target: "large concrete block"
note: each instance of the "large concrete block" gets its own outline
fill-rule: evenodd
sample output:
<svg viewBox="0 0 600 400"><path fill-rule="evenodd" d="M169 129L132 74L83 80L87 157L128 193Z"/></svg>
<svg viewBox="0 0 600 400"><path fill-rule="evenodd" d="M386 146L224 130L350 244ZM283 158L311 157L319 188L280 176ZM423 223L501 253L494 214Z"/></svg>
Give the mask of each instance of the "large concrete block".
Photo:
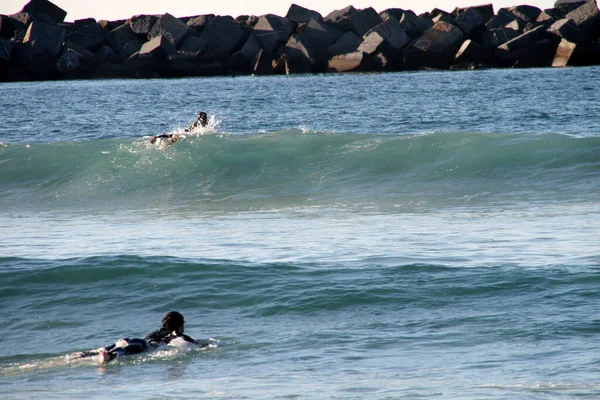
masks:
<svg viewBox="0 0 600 400"><path fill-rule="evenodd" d="M596 40L600 32L600 13L596 4L595 0L589 0L572 11L566 14L566 18L573 20L578 27L586 41Z"/></svg>
<svg viewBox="0 0 600 400"><path fill-rule="evenodd" d="M517 30L510 28L504 27L499 29L495 29L491 31L486 32L481 42L486 49L491 49L496 48L501 45L519 36L521 33Z"/></svg>
<svg viewBox="0 0 600 400"><path fill-rule="evenodd" d="M303 37L309 39L313 44L313 45L324 49L336 41L343 33L343 32L332 26L326 23L312 19L308 23L301 34Z"/></svg>
<svg viewBox="0 0 600 400"><path fill-rule="evenodd" d="M250 65L255 65L259 53L261 49L260 43L257 38L255 34L251 34L246 41L242 47L239 52L241 53Z"/></svg>
<svg viewBox="0 0 600 400"><path fill-rule="evenodd" d="M0 60L4 60L8 64L11 60L12 45L11 45L10 41L0 38Z"/></svg>
<svg viewBox="0 0 600 400"><path fill-rule="evenodd" d="M215 15L213 14L207 14L205 15L201 15L194 17L187 21L187 25L198 33L201 34L215 17Z"/></svg>
<svg viewBox="0 0 600 400"><path fill-rule="evenodd" d="M527 21L534 21L538 18L542 11L542 10L537 7L528 5L521 5L517 6L506 8L506 10L514 15L518 18Z"/></svg>
<svg viewBox="0 0 600 400"><path fill-rule="evenodd" d="M563 16L576 9L588 1L589 0L557 0L556 2L555 0L554 8L558 10L562 13L562 17Z"/></svg>
<svg viewBox="0 0 600 400"><path fill-rule="evenodd" d="M517 17L512 13L511 13L504 8L499 9L497 14L486 23L486 28L489 30L499 29L504 27L508 24L514 21Z"/></svg>
<svg viewBox="0 0 600 400"><path fill-rule="evenodd" d="M158 20L158 17L153 15L137 15L132 17L129 21L132 31L136 34L145 38L148 37L152 29Z"/></svg>
<svg viewBox="0 0 600 400"><path fill-rule="evenodd" d="M73 78L81 77L80 73L85 73L87 69L91 66L91 61L94 55L94 54L86 49L73 43L66 43L61 55L57 61L56 66L60 74L64 76L72 75L76 72L79 73L72 76Z"/></svg>
<svg viewBox="0 0 600 400"><path fill-rule="evenodd" d="M139 52L139 56L144 56L149 55L153 56L156 60L160 61L164 61L169 56L176 53L176 49L169 39L164 36L160 35L143 44Z"/></svg>
<svg viewBox="0 0 600 400"><path fill-rule="evenodd" d="M177 51L177 54L185 56L192 58L201 58L208 47L208 43L204 40L198 37L190 35L181 45Z"/></svg>
<svg viewBox="0 0 600 400"><path fill-rule="evenodd" d="M464 40L464 34L459 28L451 24L442 21L438 21L429 29L415 42L411 46L426 55L427 61L427 66L438 68L443 68L448 66L452 61L454 57Z"/></svg>
<svg viewBox="0 0 600 400"><path fill-rule="evenodd" d="M14 35L14 33L15 29L10 17L7 15L0 15L0 38L11 39Z"/></svg>
<svg viewBox="0 0 600 400"><path fill-rule="evenodd" d="M253 68L254 74L259 75L270 75L275 73L274 63L275 59L270 53L263 49L261 49L257 57L257 60Z"/></svg>
<svg viewBox="0 0 600 400"><path fill-rule="evenodd" d="M302 64L315 65L318 61L314 53L310 41L306 38L301 35L292 35L286 44L285 49L285 54L287 55L287 59L302 62Z"/></svg>
<svg viewBox="0 0 600 400"><path fill-rule="evenodd" d="M244 42L245 34L238 26L233 18L225 16L216 16L210 23L201 34L200 38L208 42L210 47L215 51L218 57L223 58L227 57L232 54L240 48Z"/></svg>
<svg viewBox="0 0 600 400"><path fill-rule="evenodd" d="M373 28L364 35L364 39L358 49L359 50L371 55L383 51L398 51L408 44L410 40L404 29L396 19L390 18Z"/></svg>
<svg viewBox="0 0 600 400"><path fill-rule="evenodd" d="M152 28L148 36L150 40L162 35L177 49L185 39L194 32L192 29L180 20L167 13L159 18Z"/></svg>
<svg viewBox="0 0 600 400"><path fill-rule="evenodd" d="M456 54L454 60L455 64L463 64L467 63L472 64L478 64L483 62L484 58L484 51L482 47L476 42L467 38L463 43Z"/></svg>
<svg viewBox="0 0 600 400"><path fill-rule="evenodd" d="M66 36L66 40L70 41L88 50L95 51L101 47L105 40L105 32L99 24L93 19L75 21L73 28Z"/></svg>
<svg viewBox="0 0 600 400"><path fill-rule="evenodd" d="M489 3L490 4L486 4L475 6L459 8L456 8L452 13L455 17L459 16L470 9L475 9L481 16L484 20L484 23L486 23L493 18L495 14L494 11L493 4Z"/></svg>
<svg viewBox="0 0 600 400"><path fill-rule="evenodd" d="M578 27L572 19L564 18L553 23L548 29L548 32L562 39L564 39L572 43L584 43L584 38L580 31Z"/></svg>
<svg viewBox="0 0 600 400"><path fill-rule="evenodd" d="M354 72L369 71L371 68L371 61L368 55L361 51L357 51L352 53L340 55L337 55L331 58L329 62L329 70L336 72L345 72L356 71Z"/></svg>
<svg viewBox="0 0 600 400"><path fill-rule="evenodd" d="M310 10L295 4L291 4L290 8L289 8L285 18L290 21L297 23L306 23L312 20L318 21L322 20L321 14L316 11Z"/></svg>
<svg viewBox="0 0 600 400"><path fill-rule="evenodd" d="M406 11L402 16L399 21L401 26L404 28L407 34L411 39L415 39L419 37L427 30L433 26L433 22L429 19L423 18L416 15L411 11Z"/></svg>
<svg viewBox="0 0 600 400"><path fill-rule="evenodd" d="M378 13L371 7L366 9L358 10L351 6L345 8L340 10L336 10L332 12L324 18L324 21L333 25L337 28L345 32L351 31L361 37L369 30L382 22L382 20Z"/></svg>
<svg viewBox="0 0 600 400"><path fill-rule="evenodd" d="M67 14L66 11L47 0L32 0L24 6L23 11L32 14L44 14L50 17L57 22L63 22Z"/></svg>
<svg viewBox="0 0 600 400"><path fill-rule="evenodd" d="M66 35L65 30L56 26L36 22L32 22L27 30L23 43L30 43L34 55L35 54L40 54L44 53L53 56L57 56L61 49Z"/></svg>
<svg viewBox="0 0 600 400"><path fill-rule="evenodd" d="M474 8L469 8L458 15L455 20L457 25L463 32L467 38L472 38L476 37L482 33L485 29L485 21L481 14Z"/></svg>
<svg viewBox="0 0 600 400"><path fill-rule="evenodd" d="M563 39L557 47L552 64L553 67L576 66L596 65L600 64L600 48L599 44L588 44L590 43L578 44L569 42Z"/></svg>
<svg viewBox="0 0 600 400"><path fill-rule="evenodd" d="M331 45L326 50L329 57L346 54L355 53L362 42L362 39L358 37L355 33L351 32L346 32L341 36Z"/></svg>
<svg viewBox="0 0 600 400"><path fill-rule="evenodd" d="M537 41L544 37L546 30L544 26L540 25L535 28L520 35L499 46L499 49L513 51L513 50L522 49L532 48Z"/></svg>
<svg viewBox="0 0 600 400"><path fill-rule="evenodd" d="M398 22L401 19L405 12L411 12L413 11L409 11L399 8L389 8L379 13L380 18L384 21L390 18L396 19Z"/></svg>
<svg viewBox="0 0 600 400"><path fill-rule="evenodd" d="M261 17L254 27L254 31L260 43L262 48L273 54L279 53L279 49L287 42L294 29L294 25L286 19L272 14L268 14Z"/></svg>
<svg viewBox="0 0 600 400"><path fill-rule="evenodd" d="M128 43L131 43L141 48L141 43L136 34L132 30L130 24L124 24L112 30L106 35L106 39L108 43L115 53L119 54Z"/></svg>

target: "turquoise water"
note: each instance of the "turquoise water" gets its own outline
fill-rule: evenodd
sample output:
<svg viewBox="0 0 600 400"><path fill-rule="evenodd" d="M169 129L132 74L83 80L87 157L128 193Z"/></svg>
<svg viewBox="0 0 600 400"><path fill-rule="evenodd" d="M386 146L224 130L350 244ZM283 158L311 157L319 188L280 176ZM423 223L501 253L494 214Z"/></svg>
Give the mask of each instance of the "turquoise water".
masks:
<svg viewBox="0 0 600 400"><path fill-rule="evenodd" d="M1 315L0 382L4 398L380 398L523 398L598 398L600 394L599 300L600 266L600 124L597 68L559 69L187 79L178 80L37 82L0 84L0 124L0 308ZM119 359L104 366L94 359L74 360L68 354L109 344L122 337L140 337L157 328L164 313L178 309L186 318L186 333L200 339L213 339L217 346L207 350L175 345L153 353ZM188 135L183 131L200 109L210 112L210 126ZM149 138L166 132L184 135L176 146L150 146Z"/></svg>

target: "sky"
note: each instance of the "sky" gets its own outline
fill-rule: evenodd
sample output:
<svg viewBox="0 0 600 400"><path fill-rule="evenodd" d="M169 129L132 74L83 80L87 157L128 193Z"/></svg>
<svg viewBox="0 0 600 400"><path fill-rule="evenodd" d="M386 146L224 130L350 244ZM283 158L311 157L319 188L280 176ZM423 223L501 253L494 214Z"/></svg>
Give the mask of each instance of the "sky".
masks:
<svg viewBox="0 0 600 400"><path fill-rule="evenodd" d="M229 15L236 17L240 15L263 15L268 13L285 16L292 3L317 11L325 16L331 12L352 5L358 9L372 7L378 12L391 8L400 8L413 11L418 14L437 8L450 12L456 7L463 7L493 3L495 13L499 8L526 4L535 6L543 9L552 8L555 0L525 0L521 2L514 0L391 0L302 0L294 1L268 0L254 1L242 0L197 1L190 0L104 0L100 1L80 0L52 0L53 3L67 11L66 21L72 21L92 17L98 20L104 19L109 20L126 19L134 15L143 14L160 14L169 13L177 17L191 16L204 14ZM28 0L0 0L0 14L14 14L21 10Z"/></svg>

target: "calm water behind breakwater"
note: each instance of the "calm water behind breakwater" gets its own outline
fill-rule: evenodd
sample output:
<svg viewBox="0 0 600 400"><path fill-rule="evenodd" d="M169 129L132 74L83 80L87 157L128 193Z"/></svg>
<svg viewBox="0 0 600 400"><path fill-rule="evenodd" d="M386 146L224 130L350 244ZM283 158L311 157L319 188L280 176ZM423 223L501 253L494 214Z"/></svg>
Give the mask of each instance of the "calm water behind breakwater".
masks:
<svg viewBox="0 0 600 400"><path fill-rule="evenodd" d="M600 394L599 300L600 268L600 103L598 67L574 69L519 70L130 81L86 81L1 84L0 111L0 308L1 316L0 384L5 398L151 398L460 398L597 398ZM199 338L215 338L219 347L207 351L175 347L102 365L94 361L72 361L64 355L110 343L119 338L142 336L156 328L164 312L179 309L186 318L186 333ZM201 109L211 114L210 126L170 147L151 146L147 139L159 133L181 133Z"/></svg>

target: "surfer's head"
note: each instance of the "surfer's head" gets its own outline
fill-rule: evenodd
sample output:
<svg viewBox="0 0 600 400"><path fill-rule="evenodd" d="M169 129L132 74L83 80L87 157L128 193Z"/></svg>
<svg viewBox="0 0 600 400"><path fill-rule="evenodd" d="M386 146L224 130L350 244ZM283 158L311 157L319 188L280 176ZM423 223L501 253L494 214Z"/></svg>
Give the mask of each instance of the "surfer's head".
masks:
<svg viewBox="0 0 600 400"><path fill-rule="evenodd" d="M208 123L207 119L207 115L206 112L200 112L198 115L198 119L200 122L201 126L205 127Z"/></svg>
<svg viewBox="0 0 600 400"><path fill-rule="evenodd" d="M166 314L162 321L163 327L183 334L184 328L184 318L179 312L173 311Z"/></svg>

